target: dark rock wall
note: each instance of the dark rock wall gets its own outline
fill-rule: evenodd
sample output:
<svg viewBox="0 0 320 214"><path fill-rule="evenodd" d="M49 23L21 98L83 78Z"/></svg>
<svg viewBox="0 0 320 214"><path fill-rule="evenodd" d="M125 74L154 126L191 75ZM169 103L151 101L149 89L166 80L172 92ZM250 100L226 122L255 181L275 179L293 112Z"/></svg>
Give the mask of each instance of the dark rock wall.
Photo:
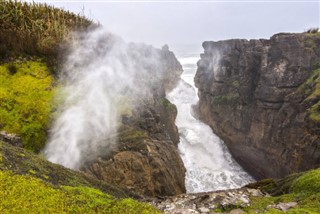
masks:
<svg viewBox="0 0 320 214"><path fill-rule="evenodd" d="M210 125L216 134L224 140L236 160L250 173L257 178L274 177L282 177L290 173L320 167L320 141L319 122L310 120L308 110L312 104L307 98L309 94L301 89L303 85L315 69L316 64L320 62L320 33L312 34L303 33L303 34L276 34L268 40L230 40L215 42L203 42L204 52L199 60L195 83L199 90L198 94L200 98L198 108L199 118ZM314 102L319 101L318 96Z"/></svg>

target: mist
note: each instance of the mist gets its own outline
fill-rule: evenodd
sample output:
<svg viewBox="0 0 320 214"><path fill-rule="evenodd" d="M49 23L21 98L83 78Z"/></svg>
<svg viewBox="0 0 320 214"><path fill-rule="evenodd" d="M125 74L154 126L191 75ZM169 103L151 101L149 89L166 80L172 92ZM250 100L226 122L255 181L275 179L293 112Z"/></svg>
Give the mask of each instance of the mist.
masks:
<svg viewBox="0 0 320 214"><path fill-rule="evenodd" d="M156 87L161 78L162 72L159 51L149 46L138 44L126 43L119 37L108 33L105 29L101 28L89 33L79 33L73 35L74 41L70 46L70 52L63 67L59 83L61 85L56 99L58 103L57 115L52 126L49 139L43 152L45 156L49 161L60 164L66 167L74 169L78 169L86 162L94 160L99 156L108 154L111 150L115 148L117 139L117 130L119 125L120 115L129 114L133 109L138 107L142 100L150 96L152 87Z"/></svg>

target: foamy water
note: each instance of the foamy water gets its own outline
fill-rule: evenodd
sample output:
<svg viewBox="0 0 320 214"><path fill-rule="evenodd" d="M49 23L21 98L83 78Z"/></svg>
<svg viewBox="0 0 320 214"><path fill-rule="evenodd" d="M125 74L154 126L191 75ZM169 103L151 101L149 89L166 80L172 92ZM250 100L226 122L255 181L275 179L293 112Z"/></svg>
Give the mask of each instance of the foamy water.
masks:
<svg viewBox="0 0 320 214"><path fill-rule="evenodd" d="M174 90L171 91L167 96L168 99L177 106L178 112L176 120L176 124L179 130L180 138L179 148L180 154L186 168L186 188L188 193L211 191L236 188L243 186L250 182L254 181L252 177L244 171L241 167L233 158L222 140L212 132L211 128L207 125L195 118L193 114L192 106L198 102L197 89L195 88L193 79L196 71L196 62L199 58L193 56L189 56L179 59L185 71L182 75L182 79Z"/></svg>

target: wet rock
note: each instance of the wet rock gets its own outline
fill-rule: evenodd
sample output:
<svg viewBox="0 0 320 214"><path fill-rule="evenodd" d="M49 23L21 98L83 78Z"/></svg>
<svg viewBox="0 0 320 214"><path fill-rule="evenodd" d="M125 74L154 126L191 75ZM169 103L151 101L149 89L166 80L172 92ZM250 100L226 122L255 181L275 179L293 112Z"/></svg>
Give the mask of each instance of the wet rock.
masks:
<svg viewBox="0 0 320 214"><path fill-rule="evenodd" d="M313 105L306 98L309 94L300 88L310 76L320 58L320 34L303 34L276 34L268 40L242 40L236 39L223 41L203 43L204 53L198 63L198 68L195 78L195 84L198 88L199 102L197 109L200 119L209 124L216 134L224 140L234 157L250 174L259 179L269 177L280 178L292 173L309 169L320 167L320 147L315 143L320 141L319 128L319 123L314 122L309 119L308 109ZM318 102L320 98L318 95L313 103Z"/></svg>

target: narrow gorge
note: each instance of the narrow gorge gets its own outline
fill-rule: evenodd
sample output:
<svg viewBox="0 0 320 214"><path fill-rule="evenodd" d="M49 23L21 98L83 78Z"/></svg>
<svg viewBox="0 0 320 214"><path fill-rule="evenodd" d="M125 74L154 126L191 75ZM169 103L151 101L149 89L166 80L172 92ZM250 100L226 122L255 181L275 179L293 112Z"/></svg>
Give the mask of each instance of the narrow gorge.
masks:
<svg viewBox="0 0 320 214"><path fill-rule="evenodd" d="M0 213L166 213L170 214L207 213L251 214L262 213L302 213L311 214L320 212L320 29L314 29L301 33L279 33L268 39L236 39L204 42L194 49L190 43L180 50L175 46L164 45L160 48L137 42L129 42L110 32L109 28L76 14L44 4L0 0L0 99Z"/></svg>
<svg viewBox="0 0 320 214"><path fill-rule="evenodd" d="M209 127L197 119L196 113L193 109L198 102L197 91L194 85L194 78L196 71L196 60L198 60L197 56L188 55L183 58L178 58L182 63L184 70L180 80L175 88L166 95L168 99L177 106L178 112L176 120L176 124L179 130L180 140L178 146L180 154L186 168L186 189L188 193L195 193L229 189L241 187L250 182L255 181L235 162L224 143L219 137L215 135Z"/></svg>

